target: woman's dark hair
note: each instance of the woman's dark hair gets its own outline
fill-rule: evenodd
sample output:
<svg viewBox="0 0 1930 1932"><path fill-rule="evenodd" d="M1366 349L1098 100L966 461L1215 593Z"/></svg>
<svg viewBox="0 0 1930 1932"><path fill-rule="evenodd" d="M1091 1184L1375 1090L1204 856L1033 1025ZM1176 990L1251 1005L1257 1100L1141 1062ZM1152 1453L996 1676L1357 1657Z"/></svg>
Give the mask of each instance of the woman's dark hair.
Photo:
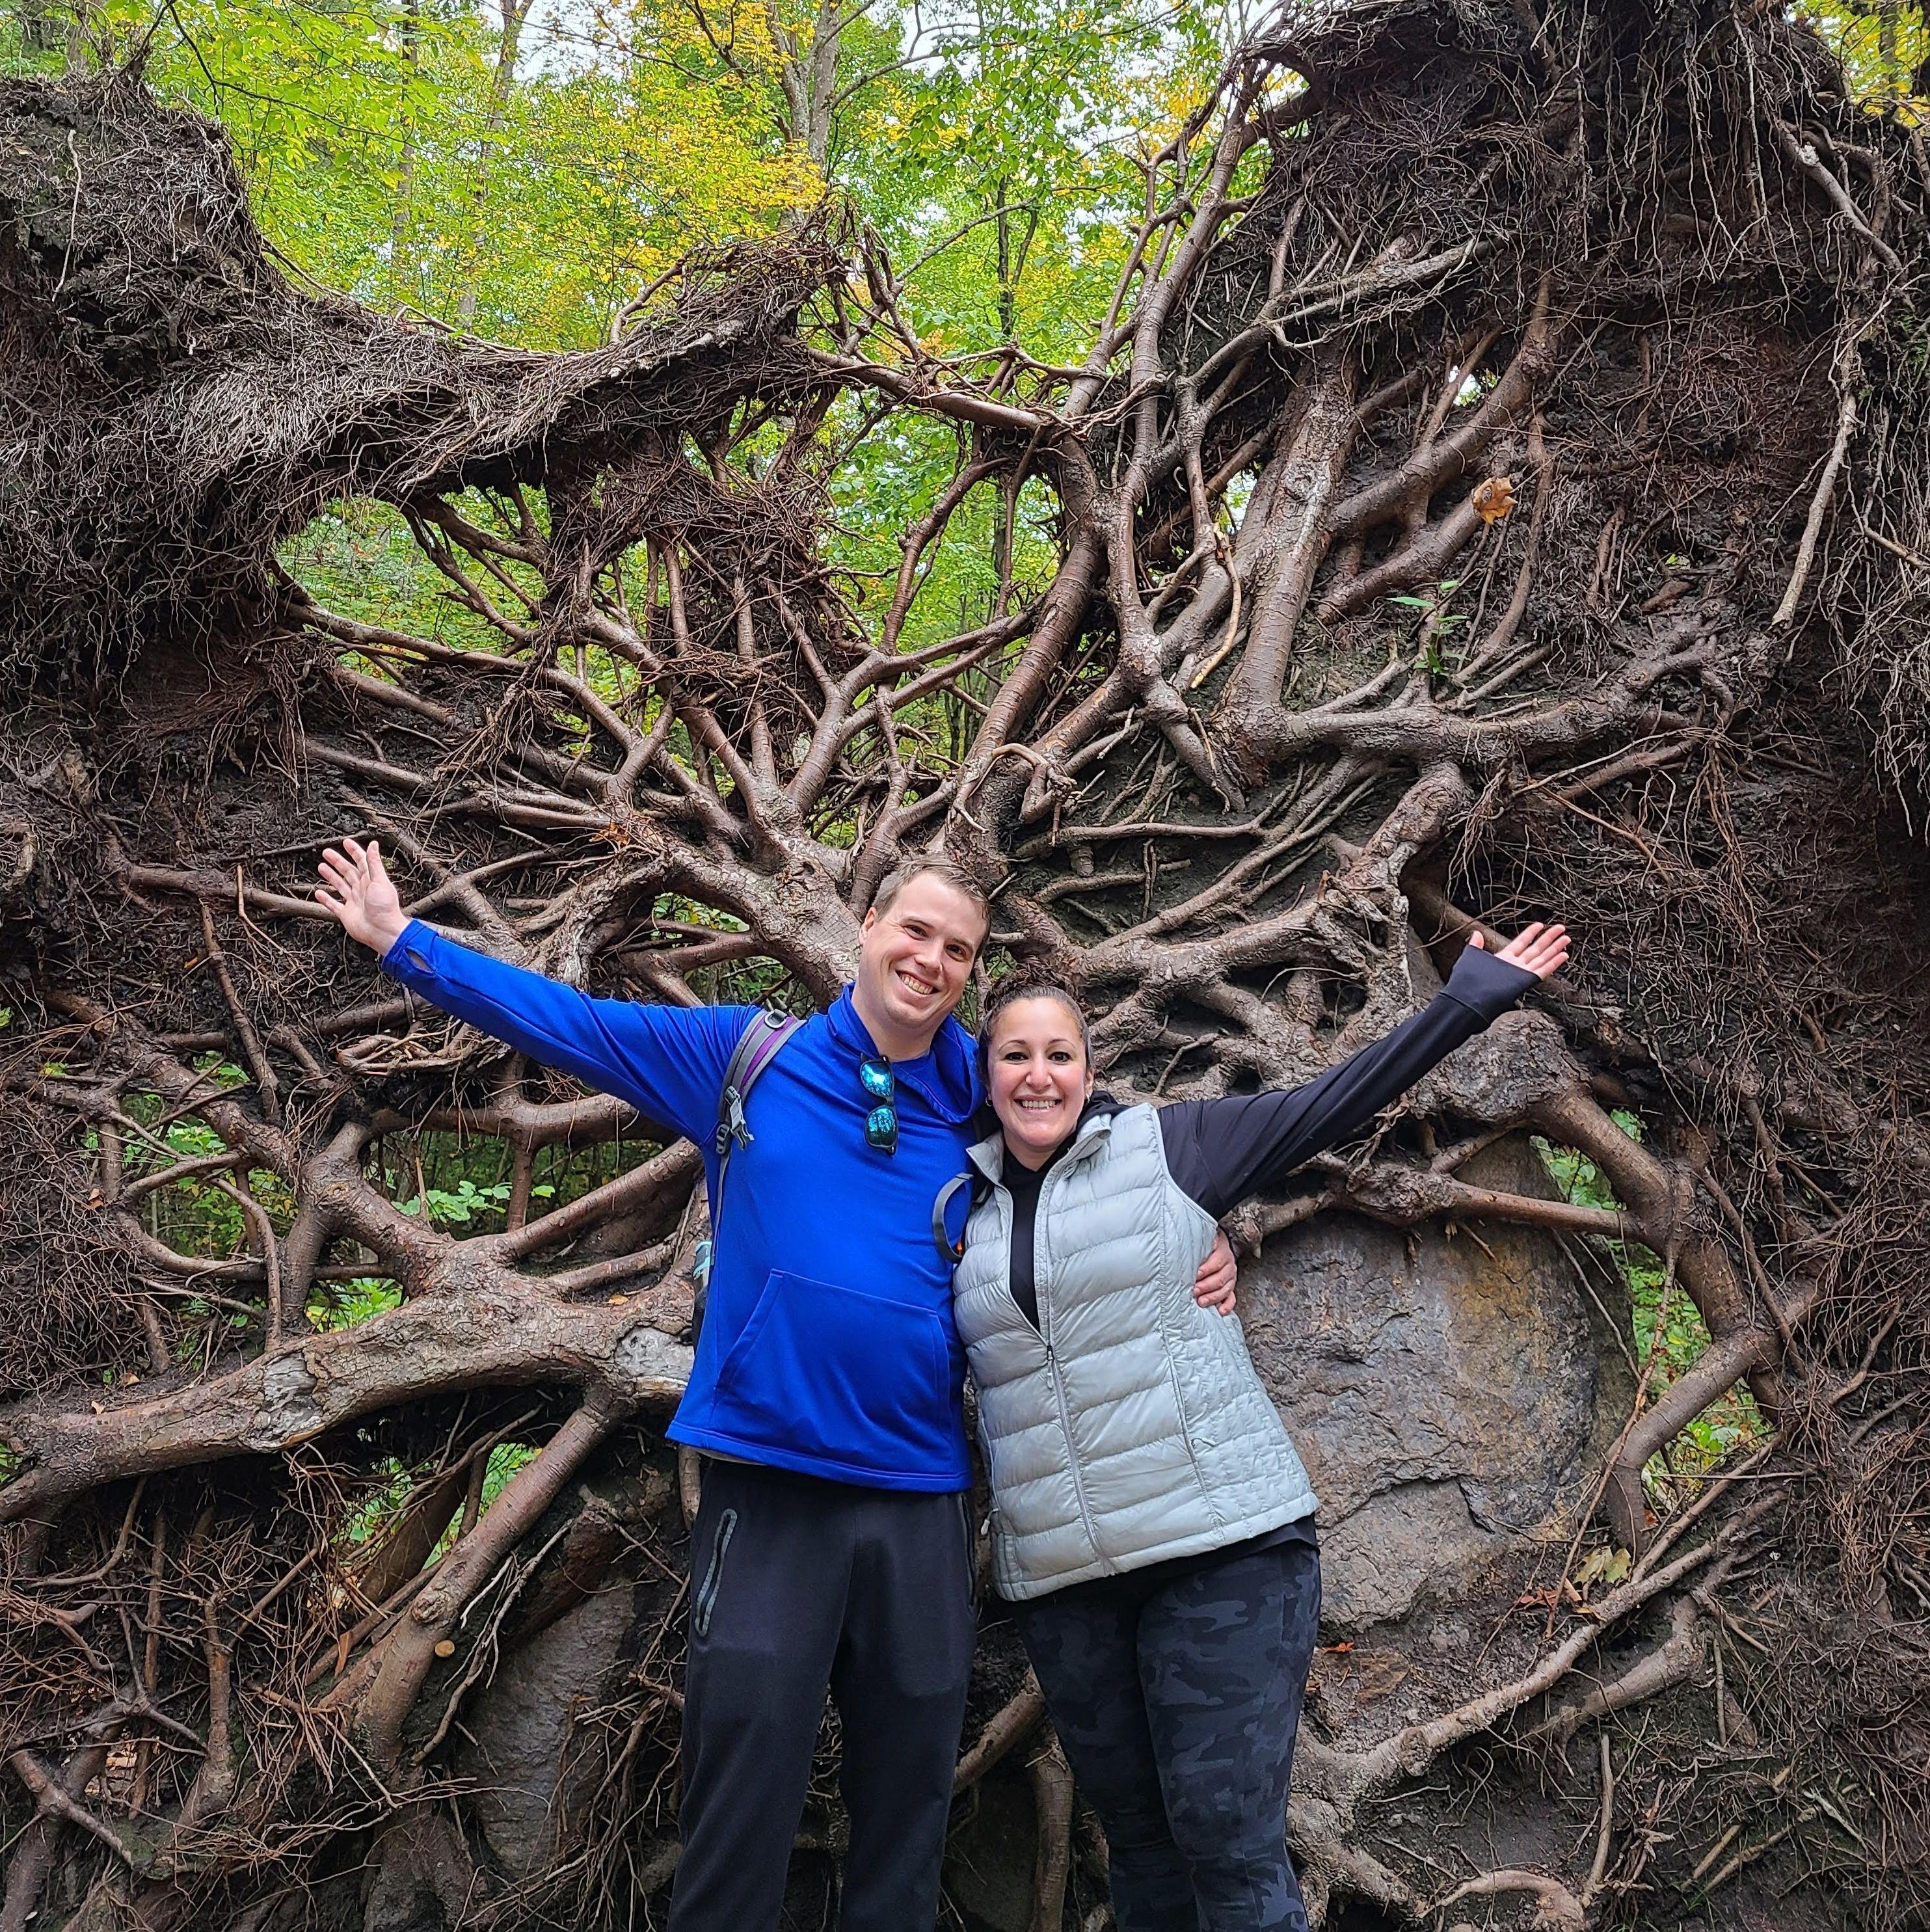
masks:
<svg viewBox="0 0 1930 1932"><path fill-rule="evenodd" d="M994 988L980 1016L977 1035L978 1058L981 1080L989 1090L991 1044L998 1018L1007 1007L1022 1000L1043 998L1056 1000L1070 1010L1077 1021L1087 1070L1091 1070L1092 1059L1089 1026L1079 995L1069 984L1051 974L1021 967L1007 974Z"/></svg>

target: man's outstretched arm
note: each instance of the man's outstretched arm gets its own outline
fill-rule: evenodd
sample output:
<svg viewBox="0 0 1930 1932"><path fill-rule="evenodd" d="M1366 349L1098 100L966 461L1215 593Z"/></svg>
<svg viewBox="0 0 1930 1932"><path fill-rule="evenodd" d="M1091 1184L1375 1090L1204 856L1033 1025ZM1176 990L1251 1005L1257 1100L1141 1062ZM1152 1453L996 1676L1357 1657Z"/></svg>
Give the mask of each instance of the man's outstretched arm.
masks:
<svg viewBox="0 0 1930 1932"><path fill-rule="evenodd" d="M647 1118L702 1143L714 1126L718 1094L731 1052L749 1008L686 1008L593 998L569 986L461 945L406 916L377 843L346 840L323 854L317 900L338 920L351 938L379 953L385 970L429 1003L539 1060L629 1102Z"/></svg>

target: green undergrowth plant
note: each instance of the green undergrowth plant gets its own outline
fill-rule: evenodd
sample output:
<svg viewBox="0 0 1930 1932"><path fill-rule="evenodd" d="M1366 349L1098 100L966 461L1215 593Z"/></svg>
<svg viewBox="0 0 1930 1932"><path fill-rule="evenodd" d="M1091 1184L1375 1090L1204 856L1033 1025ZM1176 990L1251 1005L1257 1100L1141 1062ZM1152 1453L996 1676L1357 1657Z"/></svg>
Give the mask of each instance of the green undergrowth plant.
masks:
<svg viewBox="0 0 1930 1932"><path fill-rule="evenodd" d="M1670 1287L1663 1259L1640 1244L1589 1236L1589 1244L1603 1262L1620 1274L1628 1287L1631 1312L1631 1334L1636 1363L1647 1367L1646 1401L1652 1401L1694 1365L1710 1344L1710 1336L1700 1312L1679 1284ZM1652 1504L1662 1514L1688 1501L1701 1478L1738 1448L1753 1446L1769 1434L1769 1424L1746 1386L1739 1380L1722 1400L1703 1412L1645 1467L1643 1480ZM1535 1136L1533 1144L1551 1179L1570 1203L1612 1211L1623 1208L1598 1166L1583 1154ZM1633 1113L1618 1108L1610 1115L1616 1126L1638 1141L1643 1138L1642 1124Z"/></svg>

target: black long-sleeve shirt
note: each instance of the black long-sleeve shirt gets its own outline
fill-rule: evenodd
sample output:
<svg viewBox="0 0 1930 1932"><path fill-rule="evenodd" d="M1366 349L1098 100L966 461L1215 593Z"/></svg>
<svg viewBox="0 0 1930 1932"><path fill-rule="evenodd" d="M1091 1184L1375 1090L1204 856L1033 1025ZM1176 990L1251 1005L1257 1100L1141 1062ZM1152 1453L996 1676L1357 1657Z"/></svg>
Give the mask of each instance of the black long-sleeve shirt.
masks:
<svg viewBox="0 0 1930 1932"><path fill-rule="evenodd" d="M1319 1153L1352 1136L1449 1053L1514 1005L1535 981L1535 975L1470 946L1460 954L1446 986L1425 1009L1336 1066L1302 1086L1253 1094L1175 1102L1158 1111L1167 1165L1175 1182L1216 1220L1247 1196L1274 1183ZM1010 1282L1015 1300L1035 1326L1038 1320L1034 1256L1037 1204L1044 1176L1076 1139L1076 1130L1041 1168L1029 1170L1007 1155L1003 1180L1013 1203ZM1109 1096L1095 1094L1081 1117L1118 1107Z"/></svg>

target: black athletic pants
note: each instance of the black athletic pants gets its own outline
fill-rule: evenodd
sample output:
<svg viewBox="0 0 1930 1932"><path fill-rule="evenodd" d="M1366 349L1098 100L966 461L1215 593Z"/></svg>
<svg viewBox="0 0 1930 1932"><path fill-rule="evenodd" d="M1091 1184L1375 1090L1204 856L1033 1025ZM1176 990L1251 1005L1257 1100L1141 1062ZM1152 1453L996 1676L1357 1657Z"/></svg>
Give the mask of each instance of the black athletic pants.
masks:
<svg viewBox="0 0 1930 1932"><path fill-rule="evenodd" d="M941 1859L975 1633L965 1498L860 1488L743 1464L707 1460L692 1552L689 1647L682 1735L681 1852L672 1892L670 1932L773 1932L828 1690L844 1721L841 1783L851 1832L839 1921L841 1932L928 1932L935 1922Z"/></svg>
<svg viewBox="0 0 1930 1932"><path fill-rule="evenodd" d="M1012 1607L1081 1794L1097 1812L1109 1841L1112 1900L1120 1932L1304 1932L1308 1922L1284 1840L1291 1759L1317 1628L1320 1591L1318 1549L1310 1540L1232 1552L1205 1567L1166 1568L1075 1586Z"/></svg>

